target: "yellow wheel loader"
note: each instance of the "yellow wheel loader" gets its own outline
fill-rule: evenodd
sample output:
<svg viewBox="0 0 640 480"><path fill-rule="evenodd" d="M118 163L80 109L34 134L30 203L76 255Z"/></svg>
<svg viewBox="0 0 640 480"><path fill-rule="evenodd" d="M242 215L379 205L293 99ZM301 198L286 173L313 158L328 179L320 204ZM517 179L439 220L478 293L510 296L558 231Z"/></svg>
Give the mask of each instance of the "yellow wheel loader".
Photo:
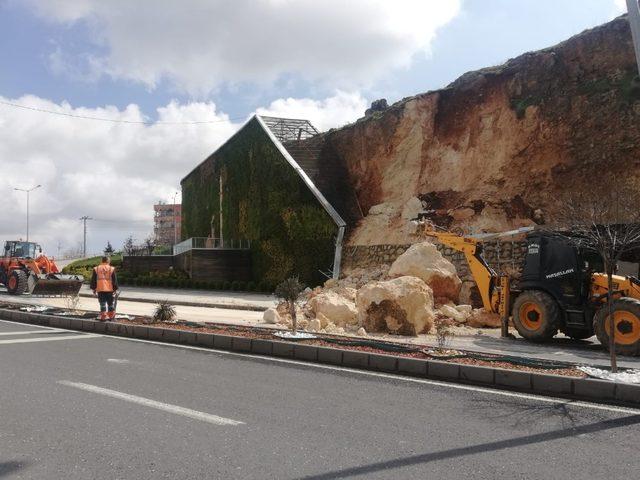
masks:
<svg viewBox="0 0 640 480"><path fill-rule="evenodd" d="M616 353L624 355L640 355L640 281L637 277L613 275L613 292L608 291L606 274L602 273L602 261L597 255L582 251L559 237L529 228L504 233L474 236L465 236L455 233L428 230L423 233L464 254L480 294L484 309L489 312L500 314L502 318L511 316L514 325L521 336L530 341L541 342L549 339L560 331L573 339L584 339L596 335L601 344L608 349L610 332L607 303L608 299L612 298ZM504 236L519 234L526 231L527 249L521 276L512 283L507 275L498 275L487 263L482 255L482 241Z"/></svg>

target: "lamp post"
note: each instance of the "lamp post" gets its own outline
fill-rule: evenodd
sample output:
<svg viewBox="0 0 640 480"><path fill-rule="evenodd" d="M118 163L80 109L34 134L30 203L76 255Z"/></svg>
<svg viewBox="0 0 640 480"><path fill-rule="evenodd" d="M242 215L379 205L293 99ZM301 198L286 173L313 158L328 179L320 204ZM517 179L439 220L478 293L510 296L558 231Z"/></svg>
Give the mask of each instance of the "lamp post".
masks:
<svg viewBox="0 0 640 480"><path fill-rule="evenodd" d="M41 185L39 184L29 189L14 188L14 190L19 191L26 192L27 196L27 222L26 237L26 241L29 242L29 213L30 209L29 205L30 193L34 190L41 187Z"/></svg>
<svg viewBox="0 0 640 480"><path fill-rule="evenodd" d="M174 245L177 244L177 225L176 204L176 198L179 192L176 191L173 197L173 206L174 226Z"/></svg>

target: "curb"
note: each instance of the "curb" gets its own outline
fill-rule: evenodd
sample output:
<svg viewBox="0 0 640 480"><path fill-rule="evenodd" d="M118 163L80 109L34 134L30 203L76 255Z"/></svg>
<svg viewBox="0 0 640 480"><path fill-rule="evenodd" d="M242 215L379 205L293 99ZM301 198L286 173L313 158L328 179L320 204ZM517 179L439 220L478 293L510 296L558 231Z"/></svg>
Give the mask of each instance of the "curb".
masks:
<svg viewBox="0 0 640 480"><path fill-rule="evenodd" d="M208 308L212 308L249 311L262 312L266 311L269 307L263 307L245 304L234 305L222 303L207 303L176 300L177 301L170 301L171 304L177 306L184 306ZM132 302L156 304L161 300L146 299L142 298L134 298L120 295L117 300ZM78 295L84 298L94 298L93 294L81 293Z"/></svg>
<svg viewBox="0 0 640 480"><path fill-rule="evenodd" d="M578 378L482 366L469 365L341 349L276 340L260 339L218 334L193 332L142 325L130 325L25 312L0 308L0 312L5 319L17 322L126 337L212 348L231 351L281 357L316 363L321 363L408 376L460 383L505 390L640 408L640 385L615 383L596 379Z"/></svg>

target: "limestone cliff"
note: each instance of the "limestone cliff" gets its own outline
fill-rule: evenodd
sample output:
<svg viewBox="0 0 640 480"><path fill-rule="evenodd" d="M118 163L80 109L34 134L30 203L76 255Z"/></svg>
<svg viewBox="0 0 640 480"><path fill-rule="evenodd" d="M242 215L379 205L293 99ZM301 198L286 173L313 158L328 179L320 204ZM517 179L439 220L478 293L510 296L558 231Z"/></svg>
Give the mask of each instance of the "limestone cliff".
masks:
<svg viewBox="0 0 640 480"><path fill-rule="evenodd" d="M364 218L351 230L349 244L410 243L408 219L427 209L441 225L462 225L476 230L495 231L547 221L556 213L558 192L569 189L588 189L593 182L611 182L620 177L629 178L640 185L640 90L629 26L624 16L607 24L587 31L551 48L517 57L500 66L467 73L445 88L405 99L382 112L376 112L346 127L326 133L324 138L329 150L338 155L348 170Z"/></svg>

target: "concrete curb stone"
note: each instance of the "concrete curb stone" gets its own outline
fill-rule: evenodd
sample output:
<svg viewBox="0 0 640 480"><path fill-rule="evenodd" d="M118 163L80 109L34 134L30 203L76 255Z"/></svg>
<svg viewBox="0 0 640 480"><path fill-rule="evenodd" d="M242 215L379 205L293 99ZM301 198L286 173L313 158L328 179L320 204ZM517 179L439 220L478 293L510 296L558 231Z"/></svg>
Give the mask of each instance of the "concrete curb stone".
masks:
<svg viewBox="0 0 640 480"><path fill-rule="evenodd" d="M365 368L369 367L369 354L365 352L359 351L343 350L342 355L342 365L352 367L356 367Z"/></svg>
<svg viewBox="0 0 640 480"><path fill-rule="evenodd" d="M342 350L328 347L317 346L318 358L319 363L326 363L336 365L342 365Z"/></svg>
<svg viewBox="0 0 640 480"><path fill-rule="evenodd" d="M253 339L251 345L251 351L254 353L266 355L271 355L273 350L273 343L271 340L261 339Z"/></svg>
<svg viewBox="0 0 640 480"><path fill-rule="evenodd" d="M515 388L515 389L531 391L532 385L531 373L529 372L496 368L494 373L495 385Z"/></svg>
<svg viewBox="0 0 640 480"><path fill-rule="evenodd" d="M182 344L191 345L197 345L197 337L196 332L185 331L183 330L179 330L178 341L178 343Z"/></svg>
<svg viewBox="0 0 640 480"><path fill-rule="evenodd" d="M387 372L395 372L398 370L397 366L398 362L398 358L394 356L389 355L369 353L369 360L368 364L371 369L376 370Z"/></svg>
<svg viewBox="0 0 640 480"><path fill-rule="evenodd" d="M144 339L148 339L149 337L149 328L145 326L139 325L135 325L133 328L133 336L137 338Z"/></svg>
<svg viewBox="0 0 640 480"><path fill-rule="evenodd" d="M290 342L273 341L273 355L277 356L286 357L293 357L294 353L294 348L295 344Z"/></svg>
<svg viewBox="0 0 640 480"><path fill-rule="evenodd" d="M404 373L417 376L427 377L428 361L425 360L407 357L398 357L398 371Z"/></svg>
<svg viewBox="0 0 640 480"><path fill-rule="evenodd" d="M448 380L459 380L459 375L460 365L456 363L450 363L441 361L429 360L428 363L428 377L431 377Z"/></svg>
<svg viewBox="0 0 640 480"><path fill-rule="evenodd" d="M604 400L611 400L615 399L615 390L616 384L612 382L601 380L577 378L573 380L573 393L577 396L591 399Z"/></svg>
<svg viewBox="0 0 640 480"><path fill-rule="evenodd" d="M561 394L562 395L571 395L573 388L573 383L572 378L558 375L531 373L532 385L533 390L541 392Z"/></svg>
<svg viewBox="0 0 640 480"><path fill-rule="evenodd" d="M316 346L312 345L298 344L294 344L294 358L310 361L317 361L318 357L318 351Z"/></svg>
<svg viewBox="0 0 640 480"><path fill-rule="evenodd" d="M624 402L629 402L633 403L640 404L640 384L624 384L618 383L616 386L615 396L616 400Z"/></svg>
<svg viewBox="0 0 640 480"><path fill-rule="evenodd" d="M161 341L162 340L165 329L156 327L148 327L148 338L151 340Z"/></svg>
<svg viewBox="0 0 640 480"><path fill-rule="evenodd" d="M232 337L231 348L234 351L247 352L251 352L251 345L252 339L247 337Z"/></svg>
<svg viewBox="0 0 640 480"><path fill-rule="evenodd" d="M227 350L231 350L232 342L233 337L228 335L214 334L214 338L213 340L214 344L214 348L222 349Z"/></svg>
<svg viewBox="0 0 640 480"><path fill-rule="evenodd" d="M459 368L459 379L464 381L468 381L473 383L492 384L494 383L494 369L482 366L468 365L462 364Z"/></svg>
<svg viewBox="0 0 640 480"><path fill-rule="evenodd" d="M196 335L196 341L197 345L201 346L212 347L214 346L214 335L210 333L198 332Z"/></svg>

